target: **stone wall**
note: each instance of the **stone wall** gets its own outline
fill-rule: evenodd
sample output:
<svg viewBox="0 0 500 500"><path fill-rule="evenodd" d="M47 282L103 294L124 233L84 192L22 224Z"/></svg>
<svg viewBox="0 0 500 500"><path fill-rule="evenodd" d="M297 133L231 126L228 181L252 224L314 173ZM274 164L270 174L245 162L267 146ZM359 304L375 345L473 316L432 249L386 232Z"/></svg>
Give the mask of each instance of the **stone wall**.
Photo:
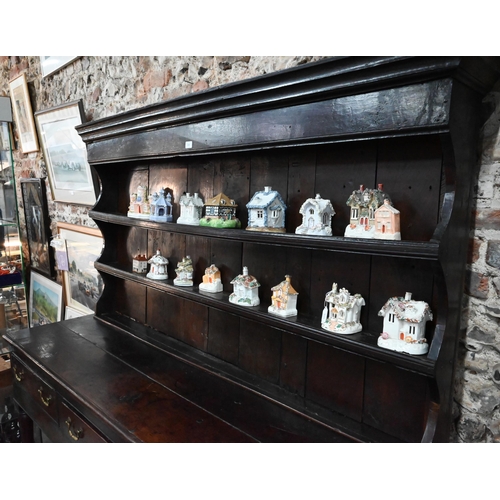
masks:
<svg viewBox="0 0 500 500"><path fill-rule="evenodd" d="M474 193L473 212L466 283L466 292L462 320L465 336L461 339L459 355L459 368L457 373L455 393L456 427L455 440L465 442L500 442L500 82L497 83L492 92L485 98L484 103L487 119L483 127L478 149L479 161Z"/></svg>
<svg viewBox="0 0 500 500"><path fill-rule="evenodd" d="M113 56L81 57L53 75L42 80L38 56L0 56L0 95L9 95L8 82L22 72L26 72L33 111L41 110L82 98L87 121L113 115L117 113L178 96L318 60L321 56ZM500 441L500 201L500 85L485 100L485 109L489 114L479 145L478 177L475 201L463 319L464 336L461 342L459 364L456 380L455 401L456 425L451 439L460 442ZM88 216L88 207L54 202L47 183L48 202L52 233L56 234L56 223L60 221L90 226L96 226ZM16 177L45 177L46 173L42 153L21 154L17 146L17 131L14 126L15 143L14 160ZM24 213L18 185L22 237L25 242ZM29 255L24 247L25 259Z"/></svg>

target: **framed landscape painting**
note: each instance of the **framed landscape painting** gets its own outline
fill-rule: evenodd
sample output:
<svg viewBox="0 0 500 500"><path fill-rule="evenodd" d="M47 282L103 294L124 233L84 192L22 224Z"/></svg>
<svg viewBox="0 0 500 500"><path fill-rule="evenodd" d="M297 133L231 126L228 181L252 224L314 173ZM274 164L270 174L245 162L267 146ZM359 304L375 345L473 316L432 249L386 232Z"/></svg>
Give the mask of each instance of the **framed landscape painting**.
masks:
<svg viewBox="0 0 500 500"><path fill-rule="evenodd" d="M82 101L80 100L35 113L35 117L45 158L52 194L55 201L86 205L94 205L96 200L96 185L95 178L88 163L86 146L74 127L83 123L84 117Z"/></svg>
<svg viewBox="0 0 500 500"><path fill-rule="evenodd" d="M21 150L24 154L38 151L39 147L33 115L28 89L26 77L24 73L13 80L9 83L11 101L15 123L17 127Z"/></svg>
<svg viewBox="0 0 500 500"><path fill-rule="evenodd" d="M95 312L97 301L103 291L103 282L101 276L95 268L94 263L101 254L103 246L103 238L99 229L59 222L57 224L59 237L65 242L68 259L68 271L63 271L64 292L66 305L72 308L88 314Z"/></svg>
<svg viewBox="0 0 500 500"><path fill-rule="evenodd" d="M30 320L30 327L33 327L57 322L62 320L63 292L62 286L36 272L32 271L31 275L29 300Z"/></svg>

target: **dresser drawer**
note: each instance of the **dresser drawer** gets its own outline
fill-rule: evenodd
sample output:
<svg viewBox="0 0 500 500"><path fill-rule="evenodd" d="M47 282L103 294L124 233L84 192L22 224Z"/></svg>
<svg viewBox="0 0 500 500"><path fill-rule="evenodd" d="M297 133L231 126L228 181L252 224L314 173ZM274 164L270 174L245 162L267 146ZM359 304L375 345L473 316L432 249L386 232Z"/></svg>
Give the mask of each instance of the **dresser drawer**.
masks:
<svg viewBox="0 0 500 500"><path fill-rule="evenodd" d="M64 402L62 400L59 405L60 425L60 432L63 440L67 442L90 443L102 443L107 442L98 431L93 428L85 419L81 417Z"/></svg>
<svg viewBox="0 0 500 500"><path fill-rule="evenodd" d="M51 417L56 423L58 421L57 404L57 394L55 390L15 356L12 356L11 361L13 376L13 381L14 393L19 395L23 400L23 392L38 407Z"/></svg>

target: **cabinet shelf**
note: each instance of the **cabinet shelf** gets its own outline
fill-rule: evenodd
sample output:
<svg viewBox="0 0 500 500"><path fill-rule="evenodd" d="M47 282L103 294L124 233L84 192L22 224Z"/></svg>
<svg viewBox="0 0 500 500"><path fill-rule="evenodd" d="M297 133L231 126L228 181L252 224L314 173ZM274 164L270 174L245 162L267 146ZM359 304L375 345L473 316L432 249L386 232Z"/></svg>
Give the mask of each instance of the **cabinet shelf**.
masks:
<svg viewBox="0 0 500 500"><path fill-rule="evenodd" d="M428 376L433 376L435 363L427 356L416 357L382 349L377 346L378 333L364 332L348 335L339 335L330 333L318 327L316 319L298 316L290 318L283 318L269 314L267 310L268 304L263 304L253 307L242 307L229 302L229 292L211 293L200 291L198 286L186 287L179 287L174 285L171 279L159 281L148 278L121 268L117 264L112 265L96 262L95 266L98 271L126 280L135 282L153 289L173 295L252 320L262 323L268 326L295 334L305 338L319 341L364 357L384 362L389 362L397 366Z"/></svg>
<svg viewBox="0 0 500 500"><path fill-rule="evenodd" d="M434 242L377 240L337 237L319 237L289 233L283 233L249 232L243 229L218 229L172 223L160 223L152 221L136 219L119 214L110 214L91 210L90 215L94 220L125 226L164 231L173 233L193 235L252 243L256 243L295 248L300 248L372 255L422 259L434 261L438 260L439 243Z"/></svg>

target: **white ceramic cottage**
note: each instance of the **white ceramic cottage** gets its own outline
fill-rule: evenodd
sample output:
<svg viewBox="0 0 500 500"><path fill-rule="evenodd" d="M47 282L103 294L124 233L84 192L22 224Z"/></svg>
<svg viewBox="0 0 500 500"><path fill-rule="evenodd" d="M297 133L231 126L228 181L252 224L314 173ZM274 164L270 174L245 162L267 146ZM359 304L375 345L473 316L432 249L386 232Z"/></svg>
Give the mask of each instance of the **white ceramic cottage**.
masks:
<svg viewBox="0 0 500 500"><path fill-rule="evenodd" d="M336 333L343 334L352 334L362 331L362 326L360 322L361 307L365 305L363 297L359 294L351 295L344 287L338 291L337 283L333 283L332 290L327 293L325 297L325 305L321 321L321 325L323 329Z"/></svg>
<svg viewBox="0 0 500 500"><path fill-rule="evenodd" d="M260 283L252 276L248 272L248 268L245 266L242 273L233 279L231 282L234 291L229 298L229 302L248 307L260 305L260 300L258 294L258 288L260 287Z"/></svg>
<svg viewBox="0 0 500 500"><path fill-rule="evenodd" d="M395 240L401 240L400 225L400 212L392 206L389 199L385 198L384 202L375 212L374 226L375 226L374 238L378 239Z"/></svg>
<svg viewBox="0 0 500 500"><path fill-rule="evenodd" d="M221 274L219 269L213 264L206 268L205 273L202 279L202 283L199 284L199 289L206 292L214 293L223 292L223 286L221 280Z"/></svg>
<svg viewBox="0 0 500 500"><path fill-rule="evenodd" d="M162 188L159 193L155 193L151 202L150 213L149 219L153 221L160 222L172 222L173 219L172 214L172 208L171 195L169 192L165 197L165 190Z"/></svg>
<svg viewBox="0 0 500 500"><path fill-rule="evenodd" d="M163 257L160 252L160 250L157 250L156 255L149 259L148 264L150 264L150 270L146 276L151 279L160 280L164 280L168 279L167 266L169 262L167 258Z"/></svg>
<svg viewBox="0 0 500 500"><path fill-rule="evenodd" d="M418 355L428 353L428 346L425 336L425 330L426 322L434 319L427 302L411 300L412 293L407 292L405 297L393 297L389 299L379 312L378 315L384 317L383 328L383 332L379 337L377 342L379 346L395 351Z"/></svg>
<svg viewBox="0 0 500 500"><path fill-rule="evenodd" d="M178 264L175 270L176 273L176 277L173 281L175 286L193 286L193 281L192 279L193 275L193 269L192 260L189 256L185 256Z"/></svg>
<svg viewBox="0 0 500 500"><path fill-rule="evenodd" d="M268 308L269 313L284 317L293 316L297 316L297 302L298 294L291 284L291 276L286 275L284 281L277 285L271 288L272 292L271 300L272 304Z"/></svg>
<svg viewBox="0 0 500 500"><path fill-rule="evenodd" d="M266 186L263 191L259 191L254 194L252 198L246 206L248 210L248 224L246 230L278 232L285 232L285 215L286 205L279 193L273 190L270 186Z"/></svg>
<svg viewBox="0 0 500 500"><path fill-rule="evenodd" d="M296 228L296 234L304 234L332 236L331 221L332 217L335 215L335 211L329 199L322 199L318 193L315 198L309 198L304 202L299 211L303 218L301 225Z"/></svg>
<svg viewBox="0 0 500 500"><path fill-rule="evenodd" d="M180 215L178 219L177 218L177 223L192 225L198 226L200 220L202 216L202 212L204 204L202 200L196 192L193 196L189 193L185 193L185 194L181 196L179 203L180 209Z"/></svg>
<svg viewBox="0 0 500 500"><path fill-rule="evenodd" d="M137 188L137 192L130 193L130 203L128 209L127 216L133 218L148 219L150 215L150 206L147 195L147 188L143 186L139 185Z"/></svg>

